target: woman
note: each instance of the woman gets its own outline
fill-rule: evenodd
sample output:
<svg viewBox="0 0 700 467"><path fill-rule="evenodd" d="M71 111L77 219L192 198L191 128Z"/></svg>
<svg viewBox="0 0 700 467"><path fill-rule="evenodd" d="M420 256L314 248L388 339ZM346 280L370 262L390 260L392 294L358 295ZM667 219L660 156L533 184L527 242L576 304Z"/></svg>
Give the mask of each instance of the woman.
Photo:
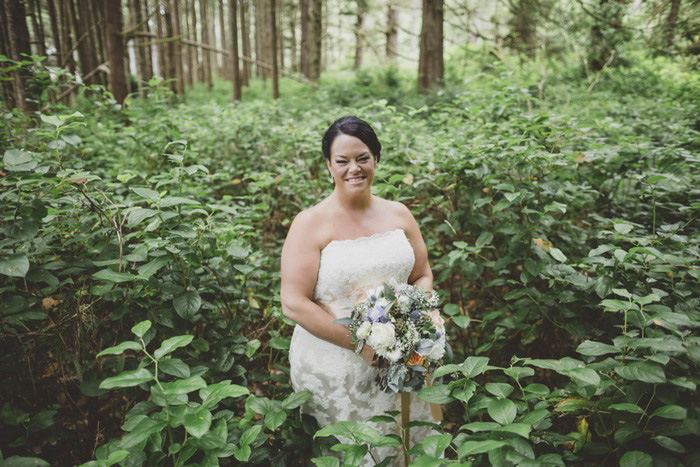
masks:
<svg viewBox="0 0 700 467"><path fill-rule="evenodd" d="M281 302L284 315L296 322L290 349L290 365L292 386L297 392L308 388L313 396L301 411L314 415L322 427L340 421L363 422L388 410L400 410L400 398L395 394L383 393L375 382L374 350L366 343L360 355L355 354L347 327L332 321L349 315L352 307L366 290L393 279L400 283L410 283L431 291L433 277L428 261L426 247L415 219L403 204L372 195L371 186L381 154L381 145L370 125L355 117L343 117L334 122L327 130L321 143L326 164L335 185L332 194L316 205L299 213L292 223L282 251L281 268ZM412 420L432 421L429 404L411 394L410 414ZM397 449L389 447L372 450L377 462L390 455L397 455L396 465L403 464L403 457ZM411 428L411 442L419 442L429 431L429 427ZM394 425L374 423L374 427L387 434L396 433ZM374 465L369 453L365 458L365 464Z"/></svg>

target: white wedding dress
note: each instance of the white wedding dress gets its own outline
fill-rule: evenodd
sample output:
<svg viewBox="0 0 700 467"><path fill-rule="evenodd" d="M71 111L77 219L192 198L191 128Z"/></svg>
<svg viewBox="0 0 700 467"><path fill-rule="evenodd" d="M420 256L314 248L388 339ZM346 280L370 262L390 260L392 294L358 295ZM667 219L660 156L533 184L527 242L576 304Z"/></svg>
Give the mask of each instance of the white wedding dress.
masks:
<svg viewBox="0 0 700 467"><path fill-rule="evenodd" d="M341 421L365 422L374 415L382 415L385 410L400 410L400 395L383 392L375 382L376 368L368 365L362 358L351 350L343 348L316 337L297 324L291 340L289 353L291 382L295 391L308 390L312 392L312 398L301 408L301 412L313 415L321 427ZM397 229L351 240L332 241L321 250L320 265L313 299L326 304L337 318L349 316L352 307L367 289L375 287L393 279L399 283L406 283L413 268L415 260L413 250L403 230ZM412 421L433 421L428 403L411 393L410 416ZM397 455L393 465L404 466L404 458L400 447L383 447L371 449L378 463L389 455ZM421 441L431 431L432 427L415 427L410 429L410 445ZM386 434L399 434L395 424L369 422L369 424ZM369 452L362 465L374 465ZM341 442L351 442L341 437Z"/></svg>

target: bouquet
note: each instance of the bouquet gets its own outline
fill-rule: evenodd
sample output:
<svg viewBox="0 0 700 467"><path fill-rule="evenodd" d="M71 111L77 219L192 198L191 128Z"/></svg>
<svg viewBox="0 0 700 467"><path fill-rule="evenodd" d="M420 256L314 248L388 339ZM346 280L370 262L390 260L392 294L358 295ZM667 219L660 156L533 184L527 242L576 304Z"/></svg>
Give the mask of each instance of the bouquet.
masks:
<svg viewBox="0 0 700 467"><path fill-rule="evenodd" d="M378 357L378 370L377 381L383 391L395 393L417 391L423 387L430 374L441 365L445 354L451 355L451 349L446 340L444 321L437 308L438 299L435 295L429 296L420 288L407 284L385 285L367 291L365 299L358 302L352 309L350 317L336 320L339 324L347 324L355 345L355 352L360 353L365 344L371 345Z"/></svg>

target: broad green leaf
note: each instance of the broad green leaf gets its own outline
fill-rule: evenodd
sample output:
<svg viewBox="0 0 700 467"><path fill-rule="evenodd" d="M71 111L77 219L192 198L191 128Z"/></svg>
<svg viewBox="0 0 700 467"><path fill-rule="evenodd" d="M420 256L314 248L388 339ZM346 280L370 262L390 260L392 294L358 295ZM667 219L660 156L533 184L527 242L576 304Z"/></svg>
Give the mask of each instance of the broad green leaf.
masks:
<svg viewBox="0 0 700 467"><path fill-rule="evenodd" d="M119 283L126 282L134 280L137 276L133 275L129 273L117 272L110 269L103 269L93 274L92 277L96 279L103 280L109 282Z"/></svg>
<svg viewBox="0 0 700 467"><path fill-rule="evenodd" d="M196 290L188 290L175 297L173 303L175 309L179 316L185 319L190 319L195 315L201 306L201 298L199 294Z"/></svg>
<svg viewBox="0 0 700 467"><path fill-rule="evenodd" d="M200 408L193 412L185 415L184 420L184 425L187 432L188 433L196 438L200 438L209 431L212 420L212 414L205 408Z"/></svg>
<svg viewBox="0 0 700 467"><path fill-rule="evenodd" d="M630 413L643 414L644 410L638 406L634 404L630 403L620 403L616 404L609 405L609 409L614 410L630 412Z"/></svg>
<svg viewBox="0 0 700 467"><path fill-rule="evenodd" d="M318 467L339 467L340 463L339 459L336 457L328 456L319 457L311 458L311 462Z"/></svg>
<svg viewBox="0 0 700 467"><path fill-rule="evenodd" d="M472 431L470 432L492 431L501 427L502 426L495 422L473 422L462 425L459 429L460 431L465 430Z"/></svg>
<svg viewBox="0 0 700 467"><path fill-rule="evenodd" d="M288 350L290 347L290 343L291 343L290 339L281 337L272 337L268 342L268 344L271 348L279 350Z"/></svg>
<svg viewBox="0 0 700 467"><path fill-rule="evenodd" d="M240 438L239 442L241 446L246 446L252 444L256 439L263 428L263 426L259 424L256 424L245 430L242 434Z"/></svg>
<svg viewBox="0 0 700 467"><path fill-rule="evenodd" d="M287 417L287 413L284 411L270 411L265 414L264 421L265 426L270 430L273 431L281 425L285 421Z"/></svg>
<svg viewBox="0 0 700 467"><path fill-rule="evenodd" d="M506 443L502 441L492 440L485 440L483 441L465 441L458 449L458 456L460 459L467 456L484 453L501 447L502 446L506 445Z"/></svg>
<svg viewBox="0 0 700 467"><path fill-rule="evenodd" d="M452 435L445 433L446 434L434 435L426 436L421 443L422 448L424 453L430 456L438 458L441 456L452 440Z"/></svg>
<svg viewBox="0 0 700 467"><path fill-rule="evenodd" d="M460 365L463 369L464 373L468 378L472 378L482 373L486 368L488 364L489 358L487 357L470 357L472 356L466 358L464 362Z"/></svg>
<svg viewBox="0 0 700 467"><path fill-rule="evenodd" d="M43 122L47 123L56 127L60 127L64 125L64 120L63 120L57 116L53 115L46 115L40 114L40 117Z"/></svg>
<svg viewBox="0 0 700 467"><path fill-rule="evenodd" d="M116 376L107 378L100 383L99 388L102 389L108 389L128 387L136 386L142 383L153 380L153 376L150 371L144 368L133 370L125 371Z"/></svg>
<svg viewBox="0 0 700 467"><path fill-rule="evenodd" d="M563 263L567 261L567 257L565 256L561 250L555 247L553 247L549 249L549 253L550 253L552 257L558 261Z"/></svg>
<svg viewBox="0 0 700 467"><path fill-rule="evenodd" d="M145 220L154 216L158 214L158 211L150 209L136 207L130 209L127 216L127 225L130 227L134 227L138 225Z"/></svg>
<svg viewBox="0 0 700 467"><path fill-rule="evenodd" d="M161 431L166 427L166 423L167 422L146 417L141 420L135 427L118 442L118 447L125 449L129 449L143 442L153 434Z"/></svg>
<svg viewBox="0 0 700 467"><path fill-rule="evenodd" d="M666 379L663 367L655 364L644 362L636 362L629 364L615 367L615 372L624 379L635 381L640 381L648 383L662 383L666 381Z"/></svg>
<svg viewBox="0 0 700 467"><path fill-rule="evenodd" d="M142 197L153 201L157 200L161 197L158 192L148 188L139 187L131 188L131 190L137 194Z"/></svg>
<svg viewBox="0 0 700 467"><path fill-rule="evenodd" d="M169 207L179 205L197 205L202 204L197 201L188 198L178 197L165 197L160 200L161 207Z"/></svg>
<svg viewBox="0 0 700 467"><path fill-rule="evenodd" d="M160 256L143 265L139 267L138 272L139 278L148 279L159 270L170 262L170 256Z"/></svg>
<svg viewBox="0 0 700 467"><path fill-rule="evenodd" d="M579 353L586 356L598 356L607 354L612 353L620 353L621 351L612 345L602 343L588 340L586 340L579 345L576 350Z"/></svg>
<svg viewBox="0 0 700 467"><path fill-rule="evenodd" d="M596 385L600 384L600 378L598 374L593 369L587 368L576 368L571 370L569 374L574 382L581 386L592 385Z"/></svg>
<svg viewBox="0 0 700 467"><path fill-rule="evenodd" d="M141 344L133 341L125 341L115 346L105 349L97 354L96 357L100 357L106 355L120 355L127 350L139 351L143 348Z"/></svg>
<svg viewBox="0 0 700 467"><path fill-rule="evenodd" d="M418 392L418 397L423 400L431 403L442 404L446 404L452 401L453 399L450 395L450 391L447 385L435 385L433 386L425 387Z"/></svg>
<svg viewBox="0 0 700 467"><path fill-rule="evenodd" d="M651 415L651 417L660 417L669 419L682 420L686 419L687 415L687 411L686 408L676 405L665 405L655 410Z"/></svg>
<svg viewBox="0 0 700 467"><path fill-rule="evenodd" d="M666 449L683 455L686 451L685 447L677 441L669 437L663 436L657 436L651 438L658 444Z"/></svg>
<svg viewBox="0 0 700 467"><path fill-rule="evenodd" d="M651 456L643 452L639 451L629 451L624 454L620 460L620 467L653 467L653 460Z"/></svg>
<svg viewBox="0 0 700 467"><path fill-rule="evenodd" d="M336 444L330 450L336 451L340 451L344 452L344 466L349 467L358 466L362 463L363 459L367 453L369 448L367 445Z"/></svg>
<svg viewBox="0 0 700 467"><path fill-rule="evenodd" d="M151 327L152 323L148 320L145 320L138 323L131 328L131 332L137 336L138 337L142 338L145 334Z"/></svg>
<svg viewBox="0 0 700 467"><path fill-rule="evenodd" d="M179 378L186 378L190 377L190 367L185 363L181 360L176 358L169 358L164 360L160 361L159 366L159 370L169 375L175 376Z"/></svg>
<svg viewBox="0 0 700 467"><path fill-rule="evenodd" d="M507 425L512 423L517 414L516 406L510 399L496 399L488 403L487 410L491 418L502 425Z"/></svg>
<svg viewBox="0 0 700 467"><path fill-rule="evenodd" d="M482 232L479 236L476 241L476 247L481 248L486 245L490 244L493 239L493 235L489 232Z"/></svg>
<svg viewBox="0 0 700 467"><path fill-rule="evenodd" d="M246 445L245 445L240 448L236 447L234 447L233 452L235 458L240 462L245 462L249 460L252 451L251 450L250 446Z"/></svg>
<svg viewBox="0 0 700 467"><path fill-rule="evenodd" d="M502 398L507 398L512 392L514 388L510 385L505 383L487 383L485 386L486 391L497 397Z"/></svg>
<svg viewBox="0 0 700 467"><path fill-rule="evenodd" d="M615 231L622 234L626 234L630 232L631 231L633 227L631 224L623 223L615 223L614 226Z"/></svg>
<svg viewBox="0 0 700 467"><path fill-rule="evenodd" d="M245 354L247 358L251 359L255 353L261 345L261 341L258 339L253 339L249 341L248 341L245 348Z"/></svg>
<svg viewBox="0 0 700 467"><path fill-rule="evenodd" d="M538 395L546 395L550 392L547 386L544 385L539 383L533 383L528 385L523 388L523 391L526 392Z"/></svg>
<svg viewBox="0 0 700 467"><path fill-rule="evenodd" d="M498 428L494 431L499 431L513 433L518 435L528 440L531 429L531 425L524 423L511 423L513 424L506 425Z"/></svg>
<svg viewBox="0 0 700 467"><path fill-rule="evenodd" d="M632 307L632 304L629 302L613 299L606 299L601 302L601 304L605 309L605 311L609 311L616 312L628 310Z"/></svg>
<svg viewBox="0 0 700 467"><path fill-rule="evenodd" d="M160 347L153 354L156 359L159 359L164 356L172 352L178 348L186 346L190 344L194 337L190 335L183 335L179 336L176 336L163 341Z"/></svg>
<svg viewBox="0 0 700 467"><path fill-rule="evenodd" d="M0 274L12 277L25 277L29 269L29 261L26 254L14 254L0 258Z"/></svg>
<svg viewBox="0 0 700 467"><path fill-rule="evenodd" d="M302 405L312 397L312 393L308 390L304 390L299 392L295 392L286 397L282 403L282 408L288 410L294 409Z"/></svg>
<svg viewBox="0 0 700 467"><path fill-rule="evenodd" d="M48 467L51 465L49 463L39 458L32 457L16 456L12 456L3 460L2 461L0 457L0 465L3 467Z"/></svg>
<svg viewBox="0 0 700 467"><path fill-rule="evenodd" d="M529 425L534 425L546 417L550 415L550 412L546 409L538 409L531 412L526 413L518 422Z"/></svg>
<svg viewBox="0 0 700 467"><path fill-rule="evenodd" d="M517 381L518 381L522 378L533 376L535 372L533 368L527 367L512 367L503 370L503 372Z"/></svg>

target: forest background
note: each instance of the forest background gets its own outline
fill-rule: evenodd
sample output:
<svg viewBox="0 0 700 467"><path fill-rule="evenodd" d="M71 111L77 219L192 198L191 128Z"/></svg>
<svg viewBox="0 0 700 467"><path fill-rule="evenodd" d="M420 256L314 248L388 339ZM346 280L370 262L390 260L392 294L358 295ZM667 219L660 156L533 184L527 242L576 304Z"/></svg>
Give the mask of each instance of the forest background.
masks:
<svg viewBox="0 0 700 467"><path fill-rule="evenodd" d="M291 218L332 190L319 153L322 132L338 116L355 113L373 124L385 148L373 192L409 205L425 237L454 355L418 397L443 405L445 418L432 437L410 447L414 465L698 465L700 326L700 155L700 1L512 0L495 1L325 0L2 0L0 10L1 109L0 130L0 455L1 465L227 465L339 465L337 450L351 466L378 446L401 445L401 430L385 437L368 425L346 423L320 429L313 418L298 411L310 393L294 393L289 384L288 347L293 324L279 309L279 253ZM374 422L396 424L395 414L376 414ZM351 438L353 443L338 444L334 434Z"/></svg>

